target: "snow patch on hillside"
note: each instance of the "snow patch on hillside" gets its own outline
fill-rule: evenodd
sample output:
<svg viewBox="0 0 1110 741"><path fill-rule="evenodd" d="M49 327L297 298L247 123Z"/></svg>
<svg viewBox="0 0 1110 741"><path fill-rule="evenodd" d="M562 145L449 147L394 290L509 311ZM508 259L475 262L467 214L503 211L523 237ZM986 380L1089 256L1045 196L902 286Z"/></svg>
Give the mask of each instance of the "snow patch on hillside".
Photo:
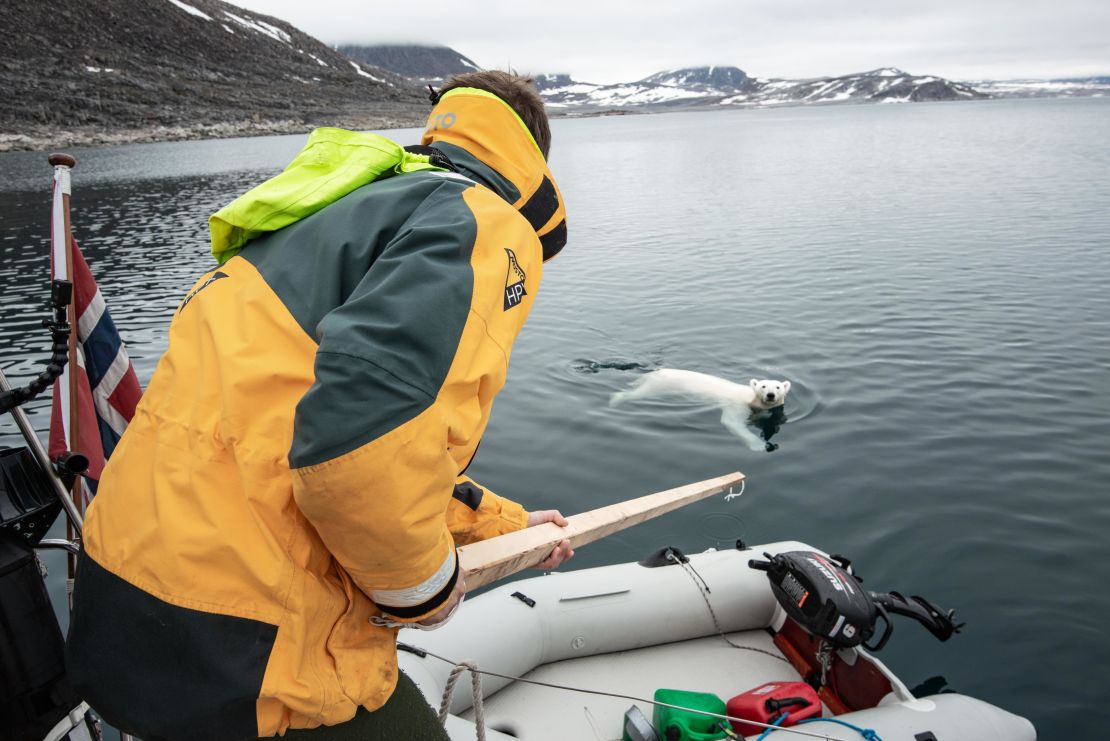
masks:
<svg viewBox="0 0 1110 741"><path fill-rule="evenodd" d="M224 10L224 15L242 26L259 33L263 34L280 42L288 44L292 43L290 35L281 29L271 24L252 19L248 19L238 16Z"/></svg>
<svg viewBox="0 0 1110 741"><path fill-rule="evenodd" d="M168 1L185 12L208 21L212 21L212 18L198 9L178 0L170 0Z"/></svg>
<svg viewBox="0 0 1110 741"><path fill-rule="evenodd" d="M349 61L351 65L360 76L368 78L376 82L387 84L392 84L367 72L357 63L353 61Z"/></svg>

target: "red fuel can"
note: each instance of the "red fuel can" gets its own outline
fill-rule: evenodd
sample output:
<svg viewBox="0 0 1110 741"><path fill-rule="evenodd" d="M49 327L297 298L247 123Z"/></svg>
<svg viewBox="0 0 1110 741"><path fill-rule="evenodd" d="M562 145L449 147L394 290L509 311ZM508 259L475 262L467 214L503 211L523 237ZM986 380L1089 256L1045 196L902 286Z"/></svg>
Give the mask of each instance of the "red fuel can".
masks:
<svg viewBox="0 0 1110 741"><path fill-rule="evenodd" d="M767 683L732 698L727 703L727 712L729 716L766 724L770 724L784 713L790 713L780 726L784 727L791 726L800 720L821 715L821 702L815 690L806 682L775 682ZM732 729L741 736L757 735L765 729L761 726L737 721L731 721Z"/></svg>

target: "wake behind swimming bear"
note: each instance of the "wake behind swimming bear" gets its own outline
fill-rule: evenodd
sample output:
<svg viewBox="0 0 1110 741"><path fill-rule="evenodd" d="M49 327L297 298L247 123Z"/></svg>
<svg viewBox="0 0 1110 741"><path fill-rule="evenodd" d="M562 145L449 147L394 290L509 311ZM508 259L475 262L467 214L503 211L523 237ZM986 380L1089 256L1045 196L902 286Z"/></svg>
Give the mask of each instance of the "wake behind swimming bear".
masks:
<svg viewBox="0 0 1110 741"><path fill-rule="evenodd" d="M644 398L677 397L690 399L719 406L722 411L721 421L731 432L739 437L753 450L774 450L777 446L760 438L747 426L753 415L761 415L781 407L791 386L790 381L751 379L747 386L711 375L687 370L664 368L646 374L640 377L629 390L615 393L610 400L610 407L624 402Z"/></svg>

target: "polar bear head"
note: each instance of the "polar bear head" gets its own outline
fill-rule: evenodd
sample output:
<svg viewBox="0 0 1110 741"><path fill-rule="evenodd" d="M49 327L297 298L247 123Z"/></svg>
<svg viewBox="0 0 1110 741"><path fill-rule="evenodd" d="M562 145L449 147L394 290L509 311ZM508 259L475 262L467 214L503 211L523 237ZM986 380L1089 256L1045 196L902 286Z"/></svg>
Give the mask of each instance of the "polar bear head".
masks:
<svg viewBox="0 0 1110 741"><path fill-rule="evenodd" d="M766 380L750 379L750 385L756 394L752 404L753 408L768 409L780 406L784 403L785 397L791 386L790 381Z"/></svg>

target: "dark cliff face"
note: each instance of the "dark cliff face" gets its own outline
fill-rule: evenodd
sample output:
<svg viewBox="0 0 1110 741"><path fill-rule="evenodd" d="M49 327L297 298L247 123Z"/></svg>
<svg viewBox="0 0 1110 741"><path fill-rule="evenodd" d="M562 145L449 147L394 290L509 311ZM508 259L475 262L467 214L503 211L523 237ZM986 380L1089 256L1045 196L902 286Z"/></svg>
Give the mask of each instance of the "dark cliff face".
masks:
<svg viewBox="0 0 1110 741"><path fill-rule="evenodd" d="M541 93L546 90L565 87L576 83L569 74L562 73L560 74L539 74L534 77L535 83L537 88Z"/></svg>
<svg viewBox="0 0 1110 741"><path fill-rule="evenodd" d="M82 129L110 134L118 130L157 127L226 127L231 134L278 128L306 130L313 125L399 122L417 123L428 109L417 85L397 76L353 62L282 21L215 0L4 0L0 5L0 84L5 92L0 99L0 132L14 134Z"/></svg>
<svg viewBox="0 0 1110 741"><path fill-rule="evenodd" d="M442 80L452 75L476 71L480 69L473 61L454 50L447 47L412 45L339 45L336 50L350 59L393 72L399 75L421 81L433 82Z"/></svg>

